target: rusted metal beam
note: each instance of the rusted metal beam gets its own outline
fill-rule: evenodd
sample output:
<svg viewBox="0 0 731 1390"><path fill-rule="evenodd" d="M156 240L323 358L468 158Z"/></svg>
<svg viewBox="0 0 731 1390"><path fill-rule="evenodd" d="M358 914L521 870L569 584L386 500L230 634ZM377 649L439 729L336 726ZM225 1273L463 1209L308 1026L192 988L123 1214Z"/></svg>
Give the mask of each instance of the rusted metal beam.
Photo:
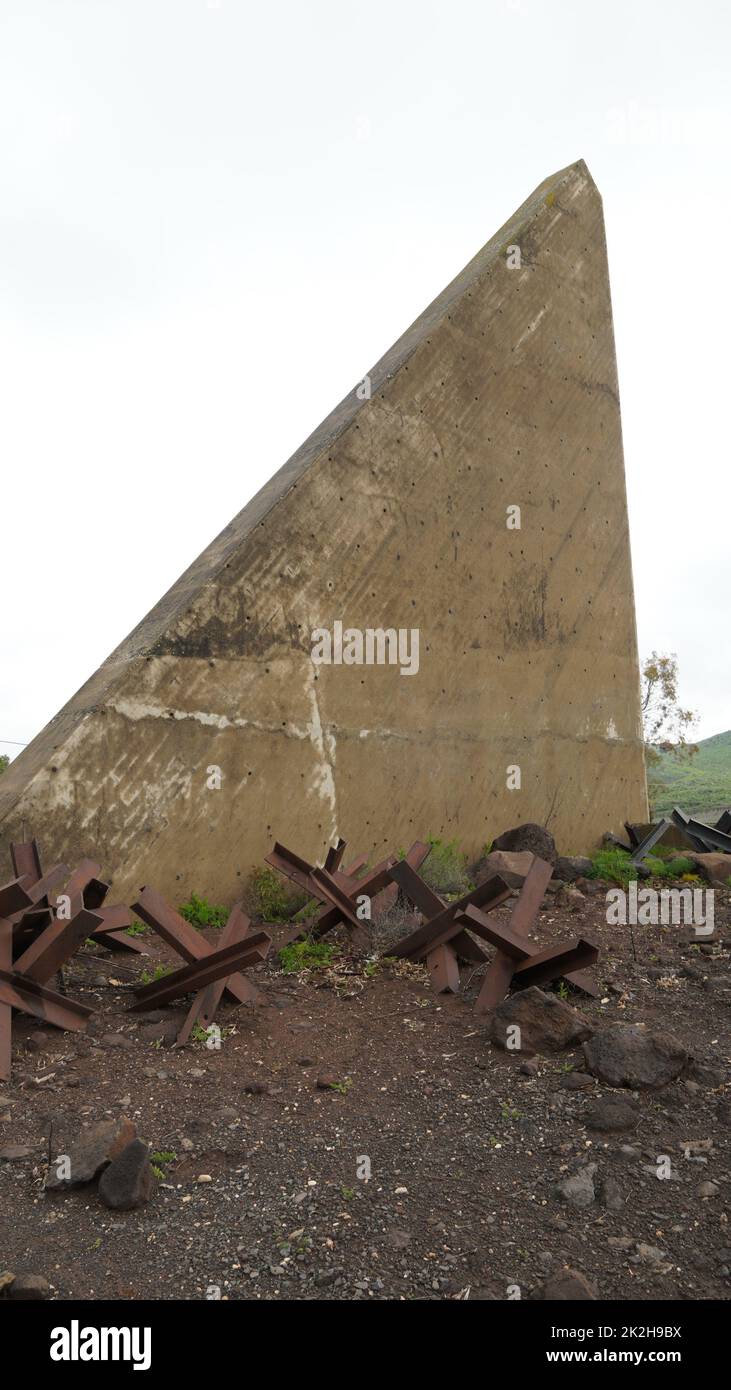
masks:
<svg viewBox="0 0 731 1390"><path fill-rule="evenodd" d="M95 914L83 908L70 920L57 919L40 934L15 962L14 971L26 980L31 980L43 985L56 974L100 924L100 918Z"/></svg>
<svg viewBox="0 0 731 1390"><path fill-rule="evenodd" d="M319 897L316 887L312 879L313 866L276 841L273 848L264 861L295 883L310 897Z"/></svg>
<svg viewBox="0 0 731 1390"><path fill-rule="evenodd" d="M212 948L196 930L171 907L157 890L145 886L131 909L149 925L188 963L201 960L210 954ZM236 1003L251 1002L251 985L242 974L235 971L226 979L226 994Z"/></svg>
<svg viewBox="0 0 731 1390"><path fill-rule="evenodd" d="M367 856L361 855L349 865L346 871L336 870L327 880L319 876L328 870L316 870L276 842L272 854L266 857L266 861L304 887L305 879L297 880L292 872L293 866L302 876L307 870L306 889L309 896L318 899L323 905L310 924L295 924L280 942L280 946L291 944L306 933L318 939L343 922L355 930L363 930L367 922L357 917L357 899L362 896L372 899L391 885L390 869L398 862L396 856L390 856L364 872L359 878L355 876L367 861ZM405 861L416 869L428 855L430 847L417 840L409 849ZM346 911L344 898L338 899L333 886L345 894L350 908Z"/></svg>
<svg viewBox="0 0 731 1390"><path fill-rule="evenodd" d="M725 833L716 827L707 825L693 817L685 815L679 807L674 807L672 813L673 822L685 832L690 838L696 842L701 852L715 850L731 854L731 835Z"/></svg>
<svg viewBox="0 0 731 1390"><path fill-rule="evenodd" d="M408 865L402 861L394 866L390 874L411 900L424 911L433 911L435 903L439 909L420 927L388 949L391 956L421 959L432 949L453 939L460 931L464 931L466 923L454 920L469 906L482 907L484 911L492 911L511 896L511 891L506 883L496 874L452 904L446 905L441 900Z"/></svg>
<svg viewBox="0 0 731 1390"><path fill-rule="evenodd" d="M346 846L346 842L340 837L336 846L330 846L325 859L324 868L330 873L334 873L339 870Z"/></svg>
<svg viewBox="0 0 731 1390"><path fill-rule="evenodd" d="M177 1037L176 1044L182 1046L187 1040L196 1023L205 1028L212 1024L225 990L226 981L224 977L198 991L191 1005L186 1018ZM251 931L250 919L243 909L243 905L239 901L231 910L226 925L221 933L220 948L224 948L250 937ZM242 974L241 978L249 989L249 1001L252 1005L262 1002L261 992Z"/></svg>
<svg viewBox="0 0 731 1390"><path fill-rule="evenodd" d="M189 964L136 990L137 999L129 1011L144 1011L153 1005L160 1006L191 992L201 990L234 972L259 962L265 958L271 945L271 938L266 932L259 932L219 950L209 952L204 959Z"/></svg>
<svg viewBox="0 0 731 1390"><path fill-rule="evenodd" d="M99 907L95 913L101 920L101 924L94 932L93 939L114 953L131 954L144 954L144 949L135 936L127 933L124 929L132 924L132 915L130 909L120 904L108 907Z"/></svg>
<svg viewBox="0 0 731 1390"><path fill-rule="evenodd" d="M460 984L459 964L456 953L451 945L445 944L437 947L429 952L426 958L426 964L432 987L436 993L450 992L459 994Z"/></svg>
<svg viewBox="0 0 731 1390"><path fill-rule="evenodd" d="M480 937L510 957L514 961L520 962L530 955L530 947L524 935L514 930L511 925L495 925L479 908L469 905L460 914L458 920Z"/></svg>
<svg viewBox="0 0 731 1390"><path fill-rule="evenodd" d="M510 931L516 935L526 937L537 916L547 885L552 876L553 870L551 865L535 856L511 914L509 925ZM485 974L475 1005L475 1012L481 1014L498 1003L507 995L515 967L515 958L499 949Z"/></svg>
<svg viewBox="0 0 731 1390"><path fill-rule="evenodd" d="M0 917L9 918L33 906L33 900L28 892L27 879L19 876L0 887Z"/></svg>
<svg viewBox="0 0 731 1390"><path fill-rule="evenodd" d="M100 871L101 866L93 860L87 858L82 860L71 873L64 888L64 895L70 898L70 906L69 917L74 916L84 907L91 908L92 904L87 899L87 892L89 885L98 883L96 876ZM104 892L95 905L100 905L104 896ZM106 885L99 885L104 887L106 891Z"/></svg>
<svg viewBox="0 0 731 1390"><path fill-rule="evenodd" d="M10 851L14 874L18 877L28 876L32 882L36 882L42 875L40 852L36 839L29 842L11 842Z"/></svg>
<svg viewBox="0 0 731 1390"><path fill-rule="evenodd" d="M515 988L524 988L549 982L595 964L598 958L598 948L592 943L579 938L569 942L558 943L534 953L516 967L511 982Z"/></svg>
<svg viewBox="0 0 731 1390"><path fill-rule="evenodd" d="M0 1002L38 1018L63 1030L83 1031L93 1010L29 979L19 976L16 972L0 969Z"/></svg>
<svg viewBox="0 0 731 1390"><path fill-rule="evenodd" d="M0 1000L0 1080L6 1081L10 1079L12 1062L12 1006L8 1003ZM12 969L12 925L8 920L0 919L0 969L10 975Z"/></svg>
<svg viewBox="0 0 731 1390"><path fill-rule="evenodd" d="M314 868L312 878L319 891L319 896L326 899L339 911L342 918L358 929L362 924L356 915L352 901L347 892L340 887L334 877L324 869Z"/></svg>

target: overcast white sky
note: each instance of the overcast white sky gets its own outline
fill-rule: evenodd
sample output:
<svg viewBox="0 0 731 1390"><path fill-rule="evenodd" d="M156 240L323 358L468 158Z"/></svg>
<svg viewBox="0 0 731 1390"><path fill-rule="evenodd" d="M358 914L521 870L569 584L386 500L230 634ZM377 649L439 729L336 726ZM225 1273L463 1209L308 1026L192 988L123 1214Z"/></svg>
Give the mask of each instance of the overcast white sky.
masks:
<svg viewBox="0 0 731 1390"><path fill-rule="evenodd" d="M730 6L723 0L448 0L250 2L229 0L0 0L0 416L4 581L0 737L29 741L192 560L546 175L584 156L604 196L615 316L641 651L677 651L683 700L700 711L699 738L731 728L731 643L727 638L731 499L728 411Z"/></svg>

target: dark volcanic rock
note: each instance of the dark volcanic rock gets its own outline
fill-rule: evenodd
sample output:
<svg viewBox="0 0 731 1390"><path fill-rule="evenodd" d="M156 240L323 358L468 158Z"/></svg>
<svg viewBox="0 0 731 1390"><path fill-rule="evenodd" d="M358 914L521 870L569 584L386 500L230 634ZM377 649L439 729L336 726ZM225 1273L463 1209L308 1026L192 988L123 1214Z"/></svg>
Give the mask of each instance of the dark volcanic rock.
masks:
<svg viewBox="0 0 731 1390"><path fill-rule="evenodd" d="M595 1034L583 1047L588 1069L602 1081L609 1085L634 1089L657 1089L676 1079L686 1066L688 1055L682 1044L670 1034L659 1030L649 1030L640 1025L620 1025Z"/></svg>
<svg viewBox="0 0 731 1390"><path fill-rule="evenodd" d="M564 882L574 882L578 879L587 877L592 870L592 861L586 857L578 856L558 856L556 860L553 877Z"/></svg>
<svg viewBox="0 0 731 1390"><path fill-rule="evenodd" d="M126 1116L122 1115L117 1119L97 1124L81 1132L69 1149L66 1164L63 1153L54 1156L45 1184L48 1190L62 1190L91 1182L103 1168L113 1160L136 1135L136 1127Z"/></svg>
<svg viewBox="0 0 731 1390"><path fill-rule="evenodd" d="M510 1038L507 1029L516 1025L520 1027L520 1047L513 1050L525 1052L554 1053L591 1037L592 1027L585 1017L555 995L545 993L535 986L511 995L495 1007L490 1021L489 1036L498 1046L508 1049Z"/></svg>
<svg viewBox="0 0 731 1390"><path fill-rule="evenodd" d="M531 1297L535 1301L543 1300L560 1301L583 1301L596 1300L598 1295L594 1287L583 1274L578 1271L566 1267L549 1278Z"/></svg>
<svg viewBox="0 0 731 1390"><path fill-rule="evenodd" d="M12 1301L46 1300L50 1294L50 1287L47 1281L43 1276L32 1274L18 1274L8 1288L7 1296Z"/></svg>
<svg viewBox="0 0 731 1390"><path fill-rule="evenodd" d="M556 863L556 851L554 838L546 828L537 824L528 822L503 833L493 842L492 849L513 852L527 851L553 865Z"/></svg>
<svg viewBox="0 0 731 1390"><path fill-rule="evenodd" d="M509 887L521 888L534 861L534 856L530 853L509 853L505 851L492 851L489 855L482 857L470 871L471 879L479 886L496 875L500 876Z"/></svg>
<svg viewBox="0 0 731 1390"><path fill-rule="evenodd" d="M599 1098L589 1111L586 1121L588 1128L606 1133L625 1132L636 1129L641 1113L636 1103L628 1097L608 1095Z"/></svg>
<svg viewBox="0 0 731 1390"><path fill-rule="evenodd" d="M138 1139L133 1139L104 1171L99 1182L99 1196L106 1206L118 1210L128 1210L136 1208L149 1201L155 1186L155 1177L149 1161L149 1150L146 1144Z"/></svg>

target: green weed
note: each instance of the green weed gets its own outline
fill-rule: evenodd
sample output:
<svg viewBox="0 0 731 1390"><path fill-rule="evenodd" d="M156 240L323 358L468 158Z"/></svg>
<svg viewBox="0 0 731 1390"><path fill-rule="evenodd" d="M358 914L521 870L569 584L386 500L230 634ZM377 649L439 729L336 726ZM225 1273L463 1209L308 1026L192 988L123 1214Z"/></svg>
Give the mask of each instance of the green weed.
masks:
<svg viewBox="0 0 731 1390"><path fill-rule="evenodd" d="M179 907L180 915L189 923L199 929L204 928L211 928L220 929L225 925L228 917L228 912L225 907L212 905L196 894L192 893L190 899Z"/></svg>
<svg viewBox="0 0 731 1390"><path fill-rule="evenodd" d="M279 951L279 960L281 969L285 973L298 973L305 970L321 970L327 968L338 953L338 947L330 943L314 940L308 937L302 941L289 943Z"/></svg>

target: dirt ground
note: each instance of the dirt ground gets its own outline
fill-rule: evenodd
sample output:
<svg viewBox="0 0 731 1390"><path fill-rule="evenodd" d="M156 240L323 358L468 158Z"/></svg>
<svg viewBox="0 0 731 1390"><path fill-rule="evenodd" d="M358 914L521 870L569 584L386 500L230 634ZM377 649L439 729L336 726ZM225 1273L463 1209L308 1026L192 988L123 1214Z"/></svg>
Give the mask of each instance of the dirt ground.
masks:
<svg viewBox="0 0 731 1390"><path fill-rule="evenodd" d="M374 966L350 955L343 935L337 969L324 975L285 976L275 955L254 974L268 1001L263 1008L221 1008L221 1050L197 1042L172 1048L175 1014L130 1015L130 982L151 959L77 957L66 974L68 994L97 1009L88 1036L61 1034L16 1016L13 1081L0 1085L0 1146L29 1146L32 1153L0 1162L0 1270L42 1274L60 1299L497 1299L534 1297L548 1277L566 1265L586 1276L602 1299L727 1299L731 1285L729 1094L731 891L716 891L716 945L689 946L687 928L607 927L603 885L576 909L549 893L534 934L543 942L582 934L601 945L596 1001L573 993L570 1000L597 1028L615 1022L642 1022L669 1030L712 1072L697 1068L661 1091L632 1093L642 1113L632 1132L600 1133L586 1125L591 1106L611 1089L588 1078L577 1083L582 1050L526 1062L525 1054L505 1054L488 1042L486 1022L471 1011L480 976L464 972L465 996L434 995L421 968L403 965ZM123 1112L158 1157L160 1180L149 1204L124 1214L104 1208L94 1187L53 1194L43 1192L47 1158L66 1151L80 1127ZM582 1210L558 1198L555 1187L589 1157L602 1195ZM161 942L143 938L153 963L170 958ZM656 1176L659 1155L671 1158L671 1179ZM698 1191L710 1181L718 1189L709 1198Z"/></svg>

